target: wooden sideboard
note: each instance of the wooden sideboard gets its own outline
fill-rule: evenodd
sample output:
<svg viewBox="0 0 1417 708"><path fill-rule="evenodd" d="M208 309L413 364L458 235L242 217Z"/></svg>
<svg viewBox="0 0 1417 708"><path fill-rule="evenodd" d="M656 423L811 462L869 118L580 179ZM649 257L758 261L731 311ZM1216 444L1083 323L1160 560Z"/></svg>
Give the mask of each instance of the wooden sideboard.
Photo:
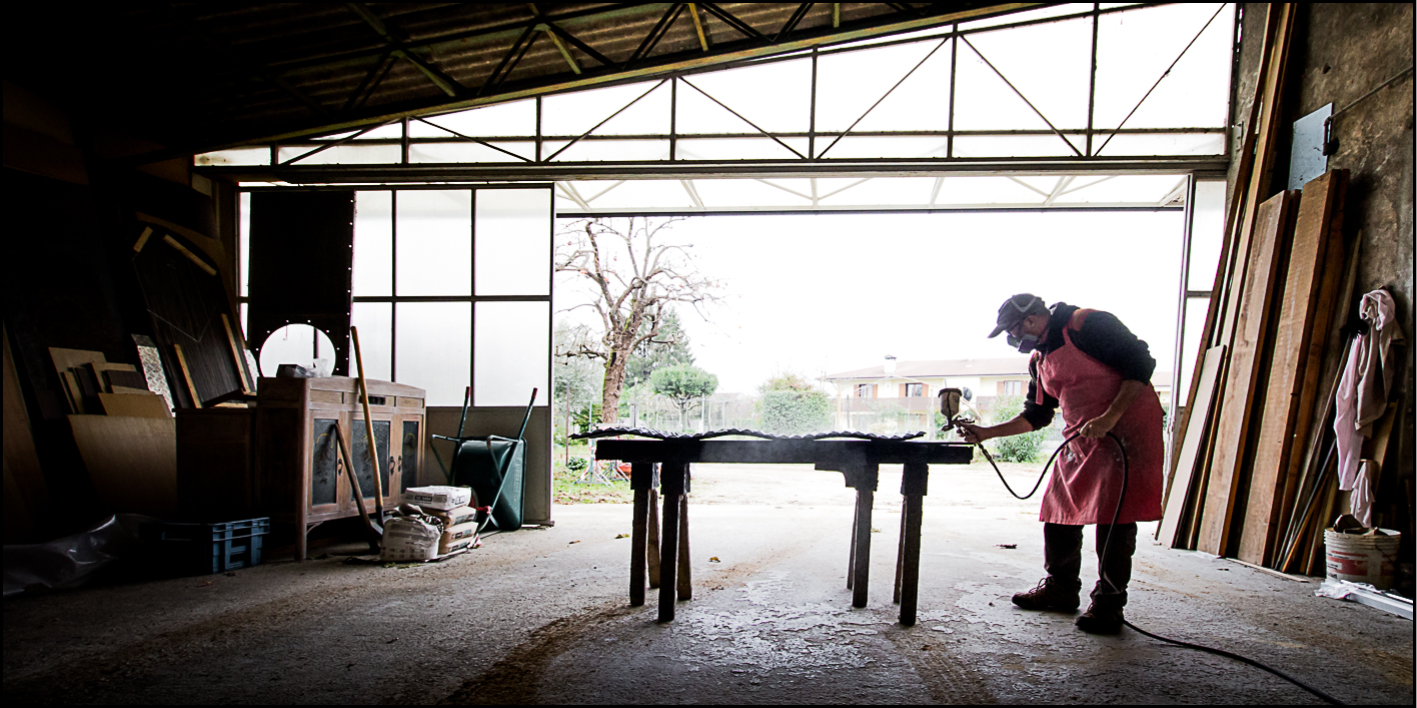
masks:
<svg viewBox="0 0 1417 708"><path fill-rule="evenodd" d="M274 521L296 526L296 560L305 559L307 532L325 521L374 512L375 488L357 379L346 377L260 379L254 426L254 506ZM372 380L367 383L385 507L396 506L404 488L417 485L416 476L424 455L426 432L425 391L411 386ZM344 437L352 454L354 470L365 502L363 511L357 508L347 475L341 474L336 427Z"/></svg>

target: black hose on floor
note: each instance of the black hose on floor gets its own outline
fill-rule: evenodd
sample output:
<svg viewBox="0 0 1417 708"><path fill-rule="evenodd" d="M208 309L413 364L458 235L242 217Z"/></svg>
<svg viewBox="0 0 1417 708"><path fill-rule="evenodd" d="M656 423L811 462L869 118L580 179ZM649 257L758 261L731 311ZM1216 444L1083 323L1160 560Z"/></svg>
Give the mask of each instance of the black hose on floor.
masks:
<svg viewBox="0 0 1417 708"><path fill-rule="evenodd" d="M1232 652L1173 639L1147 632L1123 618L1124 625L1145 636L1162 642L1235 660L1265 671L1305 690L1332 705L1347 705L1332 696L1264 663ZM1129 466L1125 447L1116 433L1108 432L1107 436L1115 442L1121 454L1123 469L1122 484L1116 509L1103 546L1103 551L1098 563L1102 579L1117 592L1121 591L1106 574L1105 569L1113 533L1125 498L1129 479ZM1010 494L1021 500L1030 498L1036 493L1049 469L1063 449L1080 435L1074 432L1057 448L1045 464L1036 484L1027 495L1019 496L1010 486L990 454L980 443L975 443L991 465Z"/></svg>

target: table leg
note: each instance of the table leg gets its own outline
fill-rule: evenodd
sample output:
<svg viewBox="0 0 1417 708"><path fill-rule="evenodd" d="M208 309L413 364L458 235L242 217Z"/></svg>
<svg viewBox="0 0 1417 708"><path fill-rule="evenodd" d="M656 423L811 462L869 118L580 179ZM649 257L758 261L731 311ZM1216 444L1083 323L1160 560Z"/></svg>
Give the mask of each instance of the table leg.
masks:
<svg viewBox="0 0 1417 708"><path fill-rule="evenodd" d="M903 559L900 613L899 621L902 626L909 627L916 623L920 561L923 500L926 490L928 475L928 465L921 463L906 463L902 483L902 492L904 496L903 513L904 536L903 541Z"/></svg>
<svg viewBox="0 0 1417 708"><path fill-rule="evenodd" d="M647 529L651 475L650 463L637 463L632 463L631 486L634 492L634 500L631 541L630 596L630 605L637 607L645 603Z"/></svg>
<svg viewBox="0 0 1417 708"><path fill-rule="evenodd" d="M671 622L675 616L677 555L679 542L680 515L681 505L680 494L670 493L667 489L664 497L661 542L661 554L658 622Z"/></svg>
<svg viewBox="0 0 1417 708"><path fill-rule="evenodd" d="M648 569L648 584L651 589L660 587L660 572L661 568L660 555L660 496L658 490L653 488L648 491L647 545L646 550Z"/></svg>
<svg viewBox="0 0 1417 708"><path fill-rule="evenodd" d="M853 607L860 608L866 607L868 602L870 551L870 535L874 490L858 488L857 493L853 566Z"/></svg>
<svg viewBox="0 0 1417 708"><path fill-rule="evenodd" d="M692 600L692 579L690 565L690 551L688 509L688 493L680 496L678 558L677 599L683 601Z"/></svg>
<svg viewBox="0 0 1417 708"><path fill-rule="evenodd" d="M905 552L906 524L906 516L904 506L902 504L900 531L898 538L898 548L895 577L893 596L893 604L900 604Z"/></svg>
<svg viewBox="0 0 1417 708"><path fill-rule="evenodd" d="M855 564L856 558L857 527L858 520L855 514L853 514L853 524L849 544L850 548L849 552L848 569L846 576L846 585L847 589L852 589L853 585Z"/></svg>

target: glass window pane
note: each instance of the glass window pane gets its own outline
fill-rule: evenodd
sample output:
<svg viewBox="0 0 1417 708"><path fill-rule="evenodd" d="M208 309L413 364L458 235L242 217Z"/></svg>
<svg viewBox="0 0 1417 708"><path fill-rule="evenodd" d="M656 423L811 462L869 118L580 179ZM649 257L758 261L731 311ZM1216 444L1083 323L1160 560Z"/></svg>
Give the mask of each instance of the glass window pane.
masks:
<svg viewBox="0 0 1417 708"><path fill-rule="evenodd" d="M645 82L633 84L543 97L543 136L580 136L605 121L596 134L665 134L669 132L669 102L670 88L667 82L656 87L656 83Z"/></svg>
<svg viewBox="0 0 1417 708"><path fill-rule="evenodd" d="M1094 134L1094 155L1103 155L1111 157L1131 155L1141 156L1154 155L1220 155L1224 153L1225 145L1225 136L1220 133L1164 133L1160 134Z"/></svg>
<svg viewBox="0 0 1417 708"><path fill-rule="evenodd" d="M1059 130L1084 129L1087 124L1092 52L1092 22L1090 17L970 35L967 42L962 42L958 52L959 70L957 77L956 129L1032 128L1032 123L1042 123L1027 103L1031 104ZM998 73L979 60L982 55ZM1007 84L1027 98L1026 104Z"/></svg>
<svg viewBox="0 0 1417 708"><path fill-rule="evenodd" d="M548 398L550 302L478 302L476 306L476 346L474 362L474 406L525 406L530 397L532 388L538 389L537 404L544 405Z"/></svg>
<svg viewBox="0 0 1417 708"><path fill-rule="evenodd" d="M1147 206L1160 206L1162 201L1183 183L1185 177L1174 175L1125 175L1097 181L1081 189L1065 188L1064 193L1055 200L1056 204L1104 204Z"/></svg>
<svg viewBox="0 0 1417 708"><path fill-rule="evenodd" d="M861 184L830 196L823 193L820 203L825 206L924 206L928 204L935 184L935 178L918 177L916 178L872 178Z"/></svg>
<svg viewBox="0 0 1417 708"><path fill-rule="evenodd" d="M550 295L552 206L550 189L478 189L476 198L475 245L475 264L476 294L480 296L515 295Z"/></svg>
<svg viewBox="0 0 1417 708"><path fill-rule="evenodd" d="M943 130L948 128L950 45L937 40L828 55L819 58L816 123L817 131L844 131L865 114L855 129L864 131L905 130ZM868 114L867 110L917 65L921 65L901 85Z"/></svg>
<svg viewBox="0 0 1417 708"><path fill-rule="evenodd" d="M705 104L716 105L693 87L697 87L763 130L779 132L805 132L809 127L812 66L808 58L700 74L682 80L676 95L680 102L676 116L676 128L682 133L726 131L700 128L696 107ZM739 120L740 128L734 128L727 132L742 132L753 129Z"/></svg>
<svg viewBox="0 0 1417 708"><path fill-rule="evenodd" d="M410 138L447 137L448 133L440 127L473 137L506 136L534 136L536 132L536 111L535 98L478 108L456 113L427 117L428 124L418 120L409 121Z"/></svg>
<svg viewBox="0 0 1417 708"><path fill-rule="evenodd" d="M471 295L471 190L402 190L396 194L397 214L397 295Z"/></svg>
<svg viewBox="0 0 1417 708"><path fill-rule="evenodd" d="M1226 182L1222 181L1199 181L1196 186L1188 275L1188 290L1209 290L1213 287L1215 275L1219 264L1221 247L1224 235Z"/></svg>
<svg viewBox="0 0 1417 708"><path fill-rule="evenodd" d="M381 145L344 145L327 149L299 160L295 164L304 165L327 164L370 164L397 163L401 161L401 146L397 144L385 144ZM316 146L279 147L278 159L282 164L313 150Z"/></svg>
<svg viewBox="0 0 1417 708"><path fill-rule="evenodd" d="M463 302L444 303L400 303L396 305L395 349L396 355L395 381L424 389L427 393L427 406L457 406L463 404L465 388L468 384L471 348L471 303Z"/></svg>
<svg viewBox="0 0 1417 708"><path fill-rule="evenodd" d="M239 297L247 297L249 293L249 233L251 196L249 192L243 192L239 194L238 207L238 265Z"/></svg>
<svg viewBox="0 0 1417 708"><path fill-rule="evenodd" d="M1193 376L1210 299L1206 297L1186 298L1184 320L1183 343L1181 350L1181 358L1178 364L1181 368L1181 376L1179 382L1180 390L1173 393L1173 400L1182 401L1184 405L1188 405L1191 377Z"/></svg>
<svg viewBox="0 0 1417 708"><path fill-rule="evenodd" d="M391 362L393 336L392 303L353 303L351 313L351 324L358 328L365 375L369 378L387 381L393 380ZM358 371L351 339L350 360L350 371L345 375L357 375Z"/></svg>
<svg viewBox="0 0 1417 708"><path fill-rule="evenodd" d="M1086 136L1082 134L1065 134L1067 139L1054 135L979 135L957 136L954 142L953 156L970 158L977 157L1058 157L1075 156L1074 148L1084 152L1086 144Z"/></svg>
<svg viewBox="0 0 1417 708"><path fill-rule="evenodd" d="M588 202L593 209L639 209L652 210L687 209L695 208L691 196L683 180L631 180L606 193L601 197ZM603 187L594 189L589 194L596 194L602 191ZM582 196L587 192L581 191Z"/></svg>
<svg viewBox="0 0 1417 708"><path fill-rule="evenodd" d="M811 202L810 197L799 196L761 181L749 179L692 179L692 184L705 206L712 208L791 206L796 207L809 206Z"/></svg>
<svg viewBox="0 0 1417 708"><path fill-rule="evenodd" d="M847 134L833 145L834 136L819 136L816 145L819 158L824 157L832 159L855 158L924 157L945 158L949 143L945 136L914 137L857 136Z"/></svg>
<svg viewBox="0 0 1417 708"><path fill-rule="evenodd" d="M1130 128L1183 127L1217 127L1224 126L1229 99L1234 21L1233 5L1221 11L1207 28L1206 24L1221 6L1217 3L1181 3L1101 16L1098 28L1098 60L1094 119L1096 127L1106 129L1123 124ZM1193 38L1196 42L1186 51Z"/></svg>
<svg viewBox="0 0 1417 708"><path fill-rule="evenodd" d="M393 231L392 192L386 191L356 191L352 285L352 294L357 297L374 296L387 296L392 294L393 265Z"/></svg>
<svg viewBox="0 0 1417 708"><path fill-rule="evenodd" d="M535 156L535 144L531 142L505 142L487 143L496 147L468 141L424 143L411 143L409 159L411 163L458 163L503 162L518 163L533 160Z"/></svg>
<svg viewBox="0 0 1417 708"><path fill-rule="evenodd" d="M555 154L555 161L585 162L592 161L655 161L668 160L670 149L669 140L587 140L580 141L561 151L570 141L548 141L543 144L543 157L549 159Z"/></svg>
<svg viewBox="0 0 1417 708"><path fill-rule="evenodd" d="M677 158L681 160L792 159L800 159L808 155L808 140L804 138L784 138L780 143L770 138L752 138L688 139L678 141ZM781 143L791 147L791 151ZM819 142L819 148L825 146Z"/></svg>
<svg viewBox="0 0 1417 708"><path fill-rule="evenodd" d="M960 177L952 176L943 179L939 193L935 200L935 204L959 206L969 205L994 206L1006 204L1029 205L1041 205L1047 196L1006 177Z"/></svg>

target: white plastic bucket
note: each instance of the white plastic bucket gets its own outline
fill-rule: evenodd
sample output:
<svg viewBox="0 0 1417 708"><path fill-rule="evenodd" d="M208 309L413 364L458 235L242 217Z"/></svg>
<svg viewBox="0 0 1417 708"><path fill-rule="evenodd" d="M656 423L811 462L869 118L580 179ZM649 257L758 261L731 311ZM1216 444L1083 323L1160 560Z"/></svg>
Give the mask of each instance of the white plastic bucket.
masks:
<svg viewBox="0 0 1417 708"><path fill-rule="evenodd" d="M1368 583L1381 590L1389 589L1392 585L1394 572L1400 541L1400 532L1380 529L1385 535L1359 535L1340 533L1328 528L1325 532L1326 563L1327 577L1351 582Z"/></svg>

